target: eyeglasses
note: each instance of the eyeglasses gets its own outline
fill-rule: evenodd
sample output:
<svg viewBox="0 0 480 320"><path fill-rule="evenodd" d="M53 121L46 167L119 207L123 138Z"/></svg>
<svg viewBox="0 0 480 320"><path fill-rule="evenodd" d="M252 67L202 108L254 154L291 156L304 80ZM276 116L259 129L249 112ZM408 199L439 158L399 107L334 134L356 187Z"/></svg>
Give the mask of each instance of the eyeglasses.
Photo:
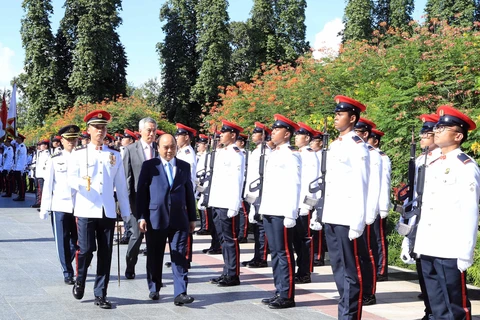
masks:
<svg viewBox="0 0 480 320"><path fill-rule="evenodd" d="M423 132L425 133L420 133L419 136L421 139L426 139L432 137L434 134L434 132Z"/></svg>
<svg viewBox="0 0 480 320"><path fill-rule="evenodd" d="M437 125L433 127L433 131L436 133L441 133L445 131L451 131L453 132L460 133L462 132L453 129L453 127L450 127L442 125Z"/></svg>

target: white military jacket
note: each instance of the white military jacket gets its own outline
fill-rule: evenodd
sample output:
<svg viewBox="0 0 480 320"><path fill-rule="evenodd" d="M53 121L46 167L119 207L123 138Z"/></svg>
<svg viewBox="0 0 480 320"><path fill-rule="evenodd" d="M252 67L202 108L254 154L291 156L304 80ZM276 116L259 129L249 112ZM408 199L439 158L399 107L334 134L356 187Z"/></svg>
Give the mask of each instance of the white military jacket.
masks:
<svg viewBox="0 0 480 320"><path fill-rule="evenodd" d="M347 226L356 231L363 232L365 225L365 218L367 202L368 181L369 173L369 152L363 140L352 131L342 136L341 136L331 143L327 156L326 188L325 193L325 204L322 222Z"/></svg>
<svg viewBox="0 0 480 320"><path fill-rule="evenodd" d="M47 150L42 150L37 152L36 166L35 177L38 178L43 178L45 177L46 165L47 162L50 157L50 152L46 149Z"/></svg>
<svg viewBox="0 0 480 320"><path fill-rule="evenodd" d="M458 148L430 162L427 166L422 209L417 231L414 252L423 255L444 258L457 258L473 262L473 254L477 238L478 224L478 205L480 197L480 171L476 163Z"/></svg>
<svg viewBox="0 0 480 320"><path fill-rule="evenodd" d="M196 177L196 172L197 161L195 152L191 146L187 145L182 148L178 149L176 157L179 159L184 161L190 164L191 175L191 179L193 186L195 192L196 183L195 185Z"/></svg>
<svg viewBox="0 0 480 320"><path fill-rule="evenodd" d="M307 215L312 208L304 203L305 197L308 196L312 198L317 198L317 193L311 193L309 190L310 183L319 176L319 161L315 151L309 147L306 146L299 149L299 154L301 158L301 186L298 207L300 209L299 214L302 215Z"/></svg>
<svg viewBox="0 0 480 320"><path fill-rule="evenodd" d="M5 146L4 151L3 158L4 156L3 163L3 170L6 170L7 172L11 170L13 170L14 158L14 156L13 147L9 146L10 147Z"/></svg>
<svg viewBox="0 0 480 320"><path fill-rule="evenodd" d="M69 185L68 180L68 173L67 169L71 154L63 150L53 155L47 162L44 179L44 186L42 194L42 199L40 211L40 216L45 215L47 211L54 211L68 213L73 213L74 204L73 201L73 194L74 192Z"/></svg>
<svg viewBox="0 0 480 320"><path fill-rule="evenodd" d="M297 211L300 194L301 182L301 158L298 152L291 147L288 142L279 146L272 152L269 155L266 162L262 197L259 213L263 215L281 216L293 219L297 218Z"/></svg>
<svg viewBox="0 0 480 320"><path fill-rule="evenodd" d="M259 172L260 160L262 144L258 144L254 150L250 152L248 160L248 168L245 187L244 196L250 195L255 198L259 196L259 190L254 191L250 191L249 187L252 182L259 178ZM273 151L267 146L265 146L265 156L264 161L265 163L269 154ZM264 168L265 171L265 165Z"/></svg>
<svg viewBox="0 0 480 320"><path fill-rule="evenodd" d="M381 181L383 168L382 165L382 159L380 153L372 146L367 143L366 146L369 151L369 155L370 165L369 171L368 190L367 199L366 224L372 224L375 220L377 216L378 210L378 206L381 189L382 179Z"/></svg>
<svg viewBox="0 0 480 320"><path fill-rule="evenodd" d="M17 145L15 153L15 161L13 169L15 171L21 171L21 172L25 171L27 164L27 150L24 143L22 143Z"/></svg>
<svg viewBox="0 0 480 320"><path fill-rule="evenodd" d="M390 201L391 175L391 162L388 156L384 152L379 149L376 150L381 154L382 164L382 171L380 191L379 199L378 204L378 212L386 212L385 215L387 215L391 205Z"/></svg>
<svg viewBox="0 0 480 320"><path fill-rule="evenodd" d="M233 144L223 148L217 148L214 163L214 168L211 185L208 207L214 207L234 210L237 211L241 204L242 189L244 174L244 156L242 151Z"/></svg>
<svg viewBox="0 0 480 320"><path fill-rule="evenodd" d="M127 216L131 213L129 202L125 174L121 157L118 151L111 149L107 146L102 146L102 150L96 150L95 144L89 143L78 148L72 152L71 159L68 168L68 181L71 188L77 191L75 195L74 204L75 202L74 212L75 216L90 218L102 218L102 211L105 210L105 216L109 218L116 218L114 190L116 190L117 198L122 216ZM91 178L90 191L87 191L87 176Z"/></svg>

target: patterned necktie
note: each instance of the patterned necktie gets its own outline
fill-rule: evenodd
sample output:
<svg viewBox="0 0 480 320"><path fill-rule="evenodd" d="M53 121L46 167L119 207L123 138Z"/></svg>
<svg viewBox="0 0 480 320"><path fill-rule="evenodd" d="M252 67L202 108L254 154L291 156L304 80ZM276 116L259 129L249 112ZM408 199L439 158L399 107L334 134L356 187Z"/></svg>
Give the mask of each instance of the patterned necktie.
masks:
<svg viewBox="0 0 480 320"><path fill-rule="evenodd" d="M166 170L168 180L170 187L173 185L173 173L172 166L170 162L167 162L165 170Z"/></svg>

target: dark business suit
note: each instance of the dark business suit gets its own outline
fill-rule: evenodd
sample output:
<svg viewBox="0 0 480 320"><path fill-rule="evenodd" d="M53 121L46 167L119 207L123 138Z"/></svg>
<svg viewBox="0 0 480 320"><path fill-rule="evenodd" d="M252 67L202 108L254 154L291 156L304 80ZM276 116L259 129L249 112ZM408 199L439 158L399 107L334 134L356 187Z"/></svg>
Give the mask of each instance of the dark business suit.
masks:
<svg viewBox="0 0 480 320"><path fill-rule="evenodd" d="M124 149L123 164L124 165L127 187L132 214L129 222L132 234L130 238L126 254L126 272L135 273L135 268L138 258L139 251L143 238L143 234L139 232L138 223L136 217L136 197L138 180L143 162L146 160L141 141L139 140L133 144L129 145ZM152 147L154 151L154 157L158 155L156 144L152 142ZM151 279L147 268L147 281L151 284Z"/></svg>
<svg viewBox="0 0 480 320"><path fill-rule="evenodd" d="M151 273L153 282L155 286L152 291L158 292L161 288L162 278L163 260L167 237L170 244L170 253L174 278L174 296L185 293L188 281L187 272L188 272L186 254L190 222L196 220L196 208L192 182L191 183L190 165L184 161L176 159L176 171L171 188L162 162L158 157L144 162L139 179L137 193L137 207L136 214L138 220L144 219L147 225L146 238L148 250L147 255L147 265Z"/></svg>

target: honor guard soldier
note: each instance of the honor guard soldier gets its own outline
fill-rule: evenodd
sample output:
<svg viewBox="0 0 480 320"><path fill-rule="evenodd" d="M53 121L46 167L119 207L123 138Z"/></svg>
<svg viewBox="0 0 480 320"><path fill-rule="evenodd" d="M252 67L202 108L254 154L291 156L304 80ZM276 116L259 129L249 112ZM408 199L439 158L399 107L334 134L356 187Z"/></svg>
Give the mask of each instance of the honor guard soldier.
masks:
<svg viewBox="0 0 480 320"><path fill-rule="evenodd" d="M15 159L13 167L13 177L16 183L18 190L18 197L13 199L13 201L25 201L25 190L26 178L24 174L26 169L27 163L27 150L25 144L24 145L25 136L21 135L22 134L17 134L16 140L17 144L15 152Z"/></svg>
<svg viewBox="0 0 480 320"><path fill-rule="evenodd" d="M115 133L114 138L115 138L114 145L116 150L118 151L122 150L120 149L122 145L121 142L123 138L123 135L120 133Z"/></svg>
<svg viewBox="0 0 480 320"><path fill-rule="evenodd" d="M310 228L310 215L313 208L303 202L306 196L312 198L316 198L315 194L309 191L310 184L319 174L319 161L316 153L309 145L315 133L314 129L304 123L298 122L299 129L295 133L295 145L298 149L302 164L301 171L301 186L298 207L299 214L294 229L294 248L297 255L296 261L298 268L295 278L296 283L311 283L311 273L313 270L313 243Z"/></svg>
<svg viewBox="0 0 480 320"><path fill-rule="evenodd" d="M243 200L239 209L239 222L237 227L237 231L238 239L239 243L248 243L248 217L250 206L250 204L244 200ZM235 142L236 145L246 157L246 152L250 151L245 149L247 144L247 140L249 139L248 135L240 133ZM245 163L247 170L248 166L247 163ZM246 193L242 190L242 195ZM246 186L245 182L243 186Z"/></svg>
<svg viewBox="0 0 480 320"><path fill-rule="evenodd" d="M222 275L216 278L210 279L211 283L221 286L235 286L240 284L239 275L239 259L240 259L238 239L236 233L236 227L238 211L242 200L242 190L244 174L244 156L240 149L235 145L236 138L243 129L239 126L223 119L219 144L223 144L223 148L216 150L215 160L209 198L208 207L212 207L213 217L217 233L221 243L224 262L224 266Z"/></svg>
<svg viewBox="0 0 480 320"><path fill-rule="evenodd" d="M299 128L297 124L282 115L274 114L275 121L272 127L272 140L277 148L270 154L266 163L262 199L259 211L263 218L263 223L270 248L274 281L276 291L274 297L262 299L262 303L266 304L273 309L279 309L295 307L295 285L294 274L295 266L293 246L294 229L298 215L298 205L300 196L301 180L301 159L299 154L290 144L290 139Z"/></svg>
<svg viewBox="0 0 480 320"><path fill-rule="evenodd" d="M3 157L3 165L2 176L5 182L5 194L1 197L11 197L13 190L13 181L12 172L14 164L14 153L13 148L11 145L11 141L12 141L10 137L6 137L4 150Z"/></svg>
<svg viewBox="0 0 480 320"><path fill-rule="evenodd" d="M203 134L199 134L199 138L197 139L196 146L196 159L197 157L196 175L204 171L204 170L208 170L208 161L207 146L209 142L209 137ZM200 229L195 232L198 235L206 235L210 234L211 227L213 224L213 222L207 213L207 210L200 210L200 220L201 224Z"/></svg>
<svg viewBox="0 0 480 320"><path fill-rule="evenodd" d="M113 149L114 149L113 145L114 141L114 137L111 134L107 133L103 141L104 145L105 145Z"/></svg>
<svg viewBox="0 0 480 320"><path fill-rule="evenodd" d="M368 176L369 166L369 152L362 139L355 134L353 129L360 117L360 112L367 110L363 104L353 99L343 96L335 96L336 105L335 112L334 125L341 135L329 146L326 174L326 180L325 203L322 220L324 227L329 255L336 285L340 296L338 307L338 319L361 319L362 305L362 288L361 261L359 255L359 247L364 245L362 235L365 225L365 215L367 207Z"/></svg>
<svg viewBox="0 0 480 320"><path fill-rule="evenodd" d="M382 162L381 183L378 204L378 213L373 225L374 231L372 234L373 238L371 236L373 254L375 259L377 273L376 278L377 282L388 280L388 257L387 228L387 218L390 208L391 166L391 162L388 156L384 152L379 149L381 138L385 134L381 131L373 128L368 139L368 143L378 151L381 156Z"/></svg>
<svg viewBox="0 0 480 320"><path fill-rule="evenodd" d="M61 150L61 137L57 135L58 136L54 136L51 141L51 145L50 154L53 155L57 152Z"/></svg>
<svg viewBox="0 0 480 320"><path fill-rule="evenodd" d="M78 242L79 249L77 253L77 275L73 290L73 296L77 299L82 299L84 294L87 271L93 257L93 252L97 250L97 269L94 286L95 304L103 309L111 309L111 304L106 298L110 273L114 228L117 215L114 194L115 189L121 213L125 216L130 215L130 211L125 174L120 153L103 145L103 141L107 131L107 124L111 117L108 112L101 110L95 110L86 115L84 120L87 124L87 130L91 137L91 143L82 146L73 151L68 166L68 181L71 188L76 191L74 202L74 213L77 218Z"/></svg>
<svg viewBox="0 0 480 320"><path fill-rule="evenodd" d="M39 151L37 152L35 177L36 183L36 200L35 204L30 207L35 208L40 208L41 204L41 201L43 190L44 179L46 167L46 163L50 157L49 144L50 143L48 139L46 139L39 142Z"/></svg>
<svg viewBox="0 0 480 320"><path fill-rule="evenodd" d="M165 131L158 129L156 131L156 137L157 141L158 139L161 135L165 134Z"/></svg>
<svg viewBox="0 0 480 320"><path fill-rule="evenodd" d="M85 145L90 143L91 138L87 131L83 131L80 136L82 146L83 145Z"/></svg>
<svg viewBox="0 0 480 320"><path fill-rule="evenodd" d="M41 219L46 219L49 212L52 212L51 219L54 237L58 256L61 266L65 284L74 284L74 271L72 264L76 254L78 237L77 228L73 211L73 192L68 183L68 167L72 151L76 147L80 131L79 127L75 125L69 125L60 129L58 134L62 139L63 150L58 151L50 157L46 164L44 188L42 195L42 201L39 215Z"/></svg>
<svg viewBox="0 0 480 320"><path fill-rule="evenodd" d="M425 187L423 195L423 204L421 208L421 216L417 216L418 226L414 248L414 252L420 255L421 265L430 304L434 319L471 319L471 306L466 287L466 269L472 265L478 230L478 205L480 197L480 172L476 162L460 150L460 146L467 139L468 131L476 129L476 125L470 118L451 106L441 106L436 110L440 118L434 129L434 142L441 150L442 156L427 164L425 172Z"/></svg>
<svg viewBox="0 0 480 320"><path fill-rule="evenodd" d="M376 238L373 225L377 217L378 211L378 203L380 194L382 170L382 161L380 153L372 146L368 144L368 139L371 133L372 129L376 128L376 124L365 118L361 117L354 127L355 133L365 142L369 152L369 175L367 201L367 209L365 217L366 221L366 228L362 235L364 242L364 246L359 246L359 250L362 263L363 297L363 305L371 305L376 304L376 299L375 295L376 289L376 259L373 252L372 247L377 247L372 245L372 240Z"/></svg>
<svg viewBox="0 0 480 320"><path fill-rule="evenodd" d="M265 125L259 122L255 122L255 126L250 140L255 144L255 149L250 154L248 160L248 169L246 178L244 198L255 200L259 195L259 190L254 191L250 191L250 185L260 177L259 171L262 152L262 147L264 153L263 166L265 166L265 162L272 150L267 146L265 140L268 135L271 135L271 130ZM255 216L255 207L250 204L249 217L249 222L252 226L254 237L254 255L252 260L242 262L242 265L252 268L263 268L268 266L267 261L268 251L268 242L265 234L265 230L263 224L263 220Z"/></svg>

